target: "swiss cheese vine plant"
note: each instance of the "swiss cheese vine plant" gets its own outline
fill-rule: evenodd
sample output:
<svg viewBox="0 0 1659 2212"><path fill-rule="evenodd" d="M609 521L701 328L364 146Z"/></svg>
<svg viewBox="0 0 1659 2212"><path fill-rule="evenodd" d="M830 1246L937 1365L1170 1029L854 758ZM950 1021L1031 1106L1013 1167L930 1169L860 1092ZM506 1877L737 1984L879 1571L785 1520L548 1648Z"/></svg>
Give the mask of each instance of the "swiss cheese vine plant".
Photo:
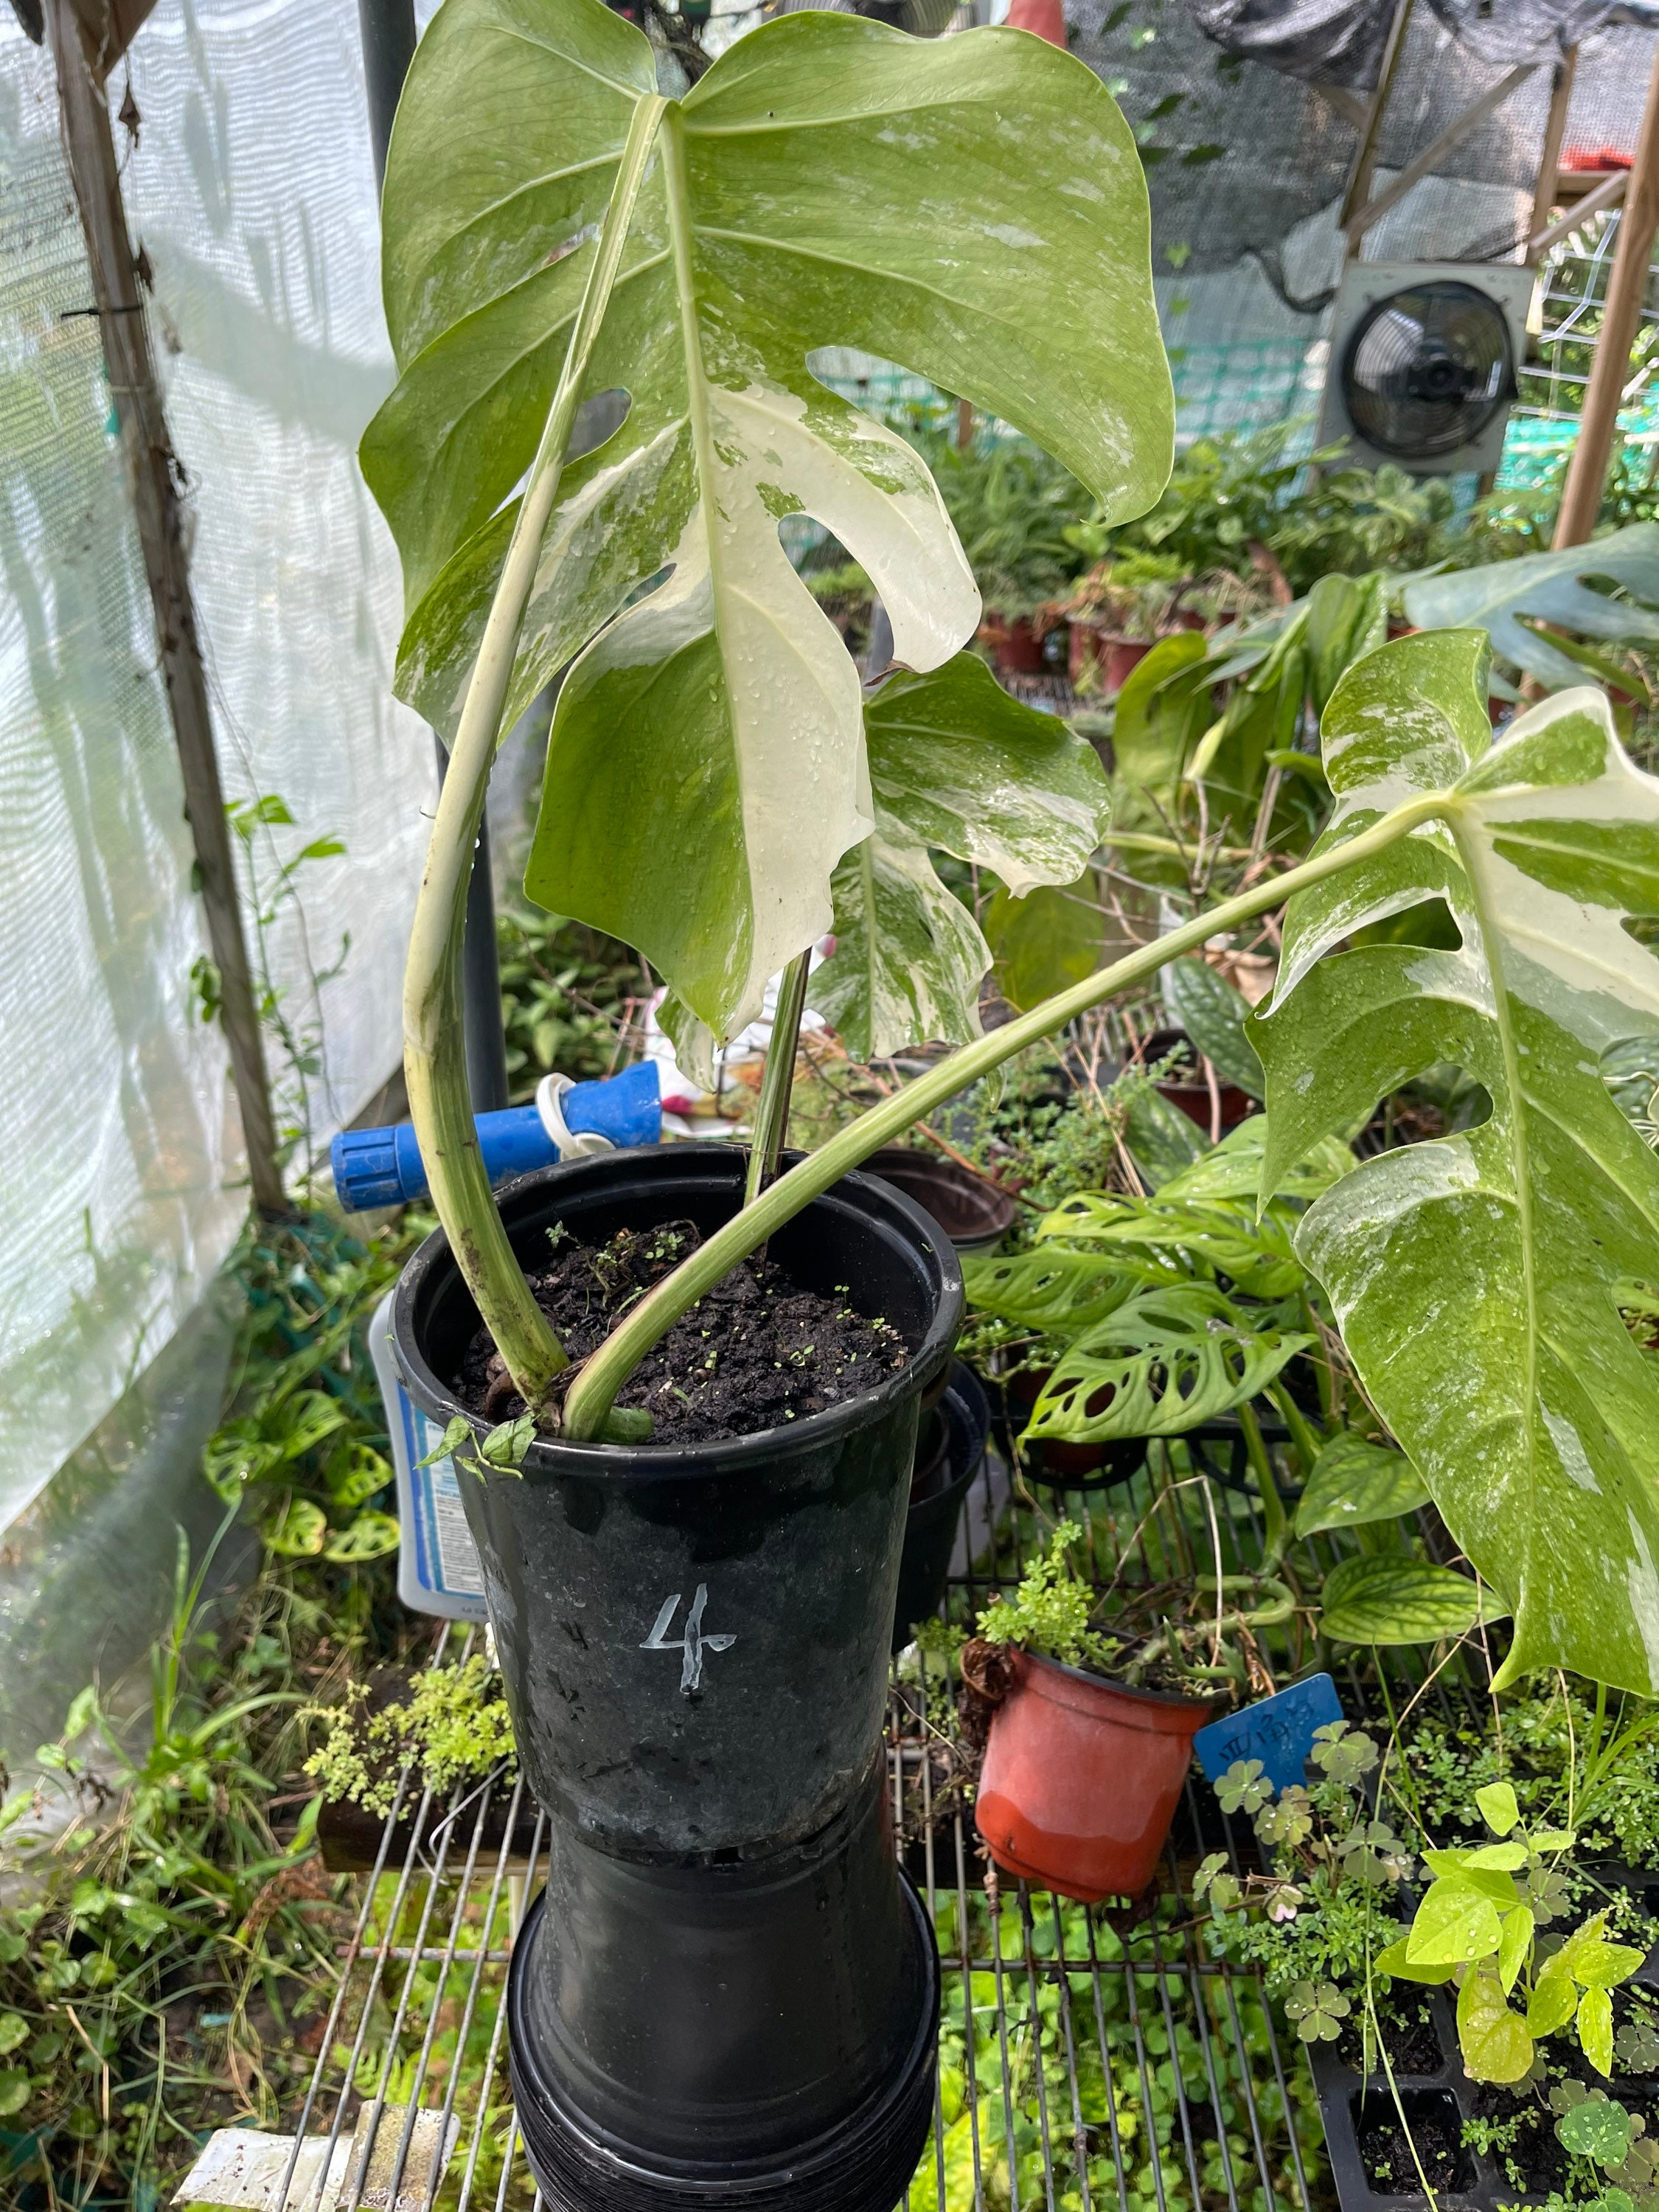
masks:
<svg viewBox="0 0 1659 2212"><path fill-rule="evenodd" d="M1481 1127L1364 1163L1320 1194L1295 1230L1295 1255L1322 1284L1362 1380L1473 1563L1515 1614L1504 1679L1553 1663L1644 1692L1659 1686L1659 1378L1622 1314L1659 1286L1659 1164L1601 1079L1606 1045L1659 1030L1659 965L1627 922L1659 913L1659 783L1629 763L1601 692L1566 691L1492 738L1482 635L1428 633L1366 653L1340 680L1324 714L1324 764L1338 811L1310 855L984 1036L973 1034L982 944L938 884L930 847L983 858L1015 888L1074 877L1101 830L1102 790L1066 732L994 698L988 678L953 659L976 623L978 599L930 479L908 448L817 383L812 350L841 343L884 354L1030 434L1120 517L1148 505L1168 470L1172 410L1151 297L1146 196L1131 135L1099 82L1067 54L1007 29L922 42L857 16L798 14L739 40L680 102L659 95L649 43L599 0L447 0L420 46L391 143L385 211L386 305L401 380L364 439L364 470L399 539L410 602L398 684L453 743L410 947L404 1018L411 1106L441 1220L487 1328L544 1432L599 1439L633 1368L684 1311L794 1213L944 1100L1099 1002L1288 899L1285 958L1272 1009L1252 1025L1268 1079L1267 1198L1324 1138L1431 1063L1461 1064L1492 1100ZM472 848L500 729L565 663L528 889L541 901L635 943L669 980L678 1036L730 1036L781 969L798 997L808 947L833 920L850 950L826 970L847 1034L875 1051L924 1032L968 1041L774 1182L753 1169L744 1206L632 1308L575 1376L514 1260L477 1152L458 1022L458 957ZM900 674L873 701L783 553L777 525L796 513L831 530L869 572L891 612ZM1361 926L1439 899L1459 924L1462 950L1343 946ZM581 401L624 391L623 426L592 453L568 453ZM776 1145L776 1085L754 1153Z"/></svg>

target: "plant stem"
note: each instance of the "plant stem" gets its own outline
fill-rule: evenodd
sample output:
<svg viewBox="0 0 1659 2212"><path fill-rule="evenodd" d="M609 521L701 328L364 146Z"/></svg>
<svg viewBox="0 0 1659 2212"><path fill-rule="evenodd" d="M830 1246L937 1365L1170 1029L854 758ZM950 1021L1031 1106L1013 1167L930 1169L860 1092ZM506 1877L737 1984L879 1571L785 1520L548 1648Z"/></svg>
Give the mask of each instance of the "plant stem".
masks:
<svg viewBox="0 0 1659 2212"><path fill-rule="evenodd" d="M805 1009L811 947L789 962L781 979L755 1118L745 1185L745 1205L752 1204L775 1176L787 1129L800 1024Z"/></svg>
<svg viewBox="0 0 1659 2212"><path fill-rule="evenodd" d="M538 1409L568 1358L530 1291L501 1224L479 1151L466 1073L460 1000L460 958L468 884L519 640L592 350L605 314L665 100L648 98L635 111L575 324L522 501L471 678L439 801L411 932L404 993L405 1063L410 1110L434 1202L460 1273L519 1391L531 1408Z"/></svg>
<svg viewBox="0 0 1659 2212"><path fill-rule="evenodd" d="M1249 1463L1257 1478L1262 1509L1265 1541L1263 1555L1263 1569L1276 1567L1282 1563L1291 1540L1290 1522L1254 1406L1247 1401L1238 1408Z"/></svg>
<svg viewBox="0 0 1659 2212"><path fill-rule="evenodd" d="M1370 828L1281 875L1223 902L957 1052L871 1109L774 1182L637 1304L586 1364L564 1401L565 1433L583 1441L597 1435L619 1389L659 1340L703 1294L804 1207L882 1146L957 1092L1101 1001L1143 981L1175 957L1200 946L1211 936L1277 907L1291 896L1381 852L1422 823L1455 804L1442 792L1407 801Z"/></svg>

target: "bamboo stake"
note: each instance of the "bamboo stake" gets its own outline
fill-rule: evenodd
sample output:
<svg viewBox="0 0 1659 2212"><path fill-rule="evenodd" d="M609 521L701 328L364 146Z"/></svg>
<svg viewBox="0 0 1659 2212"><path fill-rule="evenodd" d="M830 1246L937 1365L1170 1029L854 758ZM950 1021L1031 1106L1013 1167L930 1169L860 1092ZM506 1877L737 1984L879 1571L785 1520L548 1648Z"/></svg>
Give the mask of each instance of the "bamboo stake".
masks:
<svg viewBox="0 0 1659 2212"><path fill-rule="evenodd" d="M68 0L46 0L46 16L56 69L64 143L85 238L108 374L127 463L137 532L149 581L161 665L173 721L212 957L219 973L222 1018L243 1130L253 1202L264 1213L281 1213L285 1204L261 1033L242 921L177 490L178 467L157 381L123 198L106 99L85 52L76 17Z"/></svg>
<svg viewBox="0 0 1659 2212"><path fill-rule="evenodd" d="M1557 550L1583 544L1590 538L1599 517L1632 346L1642 315L1656 231L1659 231L1659 47L1656 44L1639 137L1620 218L1614 261L1577 438L1571 454L1553 542Z"/></svg>

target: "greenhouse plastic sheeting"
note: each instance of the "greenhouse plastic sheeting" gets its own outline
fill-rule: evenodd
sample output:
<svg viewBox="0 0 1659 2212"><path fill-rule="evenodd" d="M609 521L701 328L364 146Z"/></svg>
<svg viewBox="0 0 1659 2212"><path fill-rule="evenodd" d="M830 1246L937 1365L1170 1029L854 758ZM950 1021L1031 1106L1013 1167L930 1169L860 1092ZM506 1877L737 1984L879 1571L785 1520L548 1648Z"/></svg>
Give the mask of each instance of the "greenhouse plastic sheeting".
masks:
<svg viewBox="0 0 1659 2212"><path fill-rule="evenodd" d="M127 499L79 228L61 152L51 64L0 8L0 1527L15 1516L170 1337L232 1245L246 1204L222 1035L202 1020L191 970L206 947L147 591ZM430 737L388 694L401 599L394 553L355 470L355 442L392 376L377 289L378 221L355 9L341 0L161 0L130 56L138 141L117 129L129 212L155 274L152 326L189 502L192 563L224 778L232 801L279 794L296 826L261 829L252 840L250 900L271 917L264 953L295 1050L267 1040L280 1116L324 1139L386 1079L399 1054L398 974L434 783ZM284 902L277 870L309 842L334 839L345 853L303 863Z"/></svg>

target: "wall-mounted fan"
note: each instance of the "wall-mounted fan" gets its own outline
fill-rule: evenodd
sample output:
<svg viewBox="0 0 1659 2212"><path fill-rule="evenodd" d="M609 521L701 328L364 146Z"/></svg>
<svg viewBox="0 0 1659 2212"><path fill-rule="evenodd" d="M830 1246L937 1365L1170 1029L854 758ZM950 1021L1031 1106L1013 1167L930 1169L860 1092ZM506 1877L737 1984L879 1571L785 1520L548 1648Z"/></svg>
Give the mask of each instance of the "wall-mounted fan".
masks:
<svg viewBox="0 0 1659 2212"><path fill-rule="evenodd" d="M1491 264L1351 263L1344 272L1335 306L1319 434L1321 445L1345 438L1352 460L1372 468L1389 462L1416 475L1483 472L1497 467L1523 349L1525 321L1536 274L1527 267Z"/></svg>

